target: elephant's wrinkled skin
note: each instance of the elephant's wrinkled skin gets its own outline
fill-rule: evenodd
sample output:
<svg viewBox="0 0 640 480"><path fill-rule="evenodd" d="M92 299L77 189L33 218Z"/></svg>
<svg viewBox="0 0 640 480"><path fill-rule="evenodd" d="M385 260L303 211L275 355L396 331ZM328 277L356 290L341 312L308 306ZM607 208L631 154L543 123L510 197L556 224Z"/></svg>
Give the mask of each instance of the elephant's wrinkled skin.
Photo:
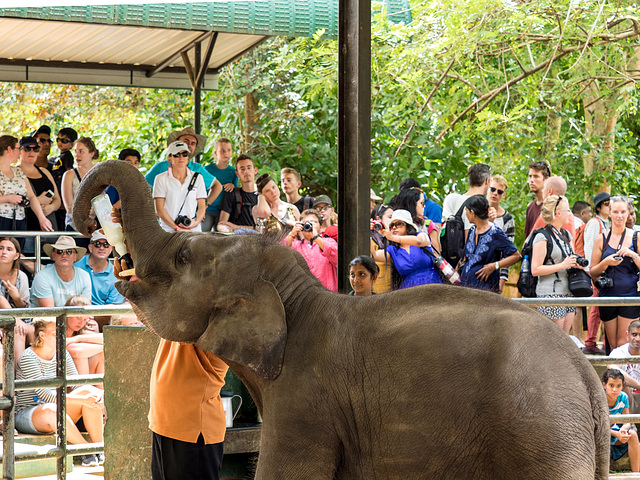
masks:
<svg viewBox="0 0 640 480"><path fill-rule="evenodd" d="M149 187L135 168L121 161L107 161L93 168L84 178L74 204L74 223L87 234L90 199L109 184L116 186L122 198L124 226L139 280L117 283L118 290L126 296L158 335L173 341L194 342L224 359L248 387L265 421L256 478L264 480L481 479L515 479L579 480L608 478L609 450L608 412L602 387L592 367L566 335L551 322L535 312L500 296L458 287L427 286L366 298L329 293L310 273L302 257L291 249L267 243L260 237L163 232L156 221Z"/></svg>

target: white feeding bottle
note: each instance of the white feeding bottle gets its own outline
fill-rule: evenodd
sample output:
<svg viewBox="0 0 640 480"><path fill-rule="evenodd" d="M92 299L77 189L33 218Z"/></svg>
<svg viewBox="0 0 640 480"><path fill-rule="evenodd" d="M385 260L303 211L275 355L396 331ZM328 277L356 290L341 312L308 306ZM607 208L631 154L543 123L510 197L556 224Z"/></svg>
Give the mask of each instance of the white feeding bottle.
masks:
<svg viewBox="0 0 640 480"><path fill-rule="evenodd" d="M109 196L104 193L92 198L91 203L95 213L100 223L108 242L113 245L119 257L124 260L129 268L133 268L133 262L124 242L125 237L122 226L119 222L115 222L112 216L113 207L110 200Z"/></svg>

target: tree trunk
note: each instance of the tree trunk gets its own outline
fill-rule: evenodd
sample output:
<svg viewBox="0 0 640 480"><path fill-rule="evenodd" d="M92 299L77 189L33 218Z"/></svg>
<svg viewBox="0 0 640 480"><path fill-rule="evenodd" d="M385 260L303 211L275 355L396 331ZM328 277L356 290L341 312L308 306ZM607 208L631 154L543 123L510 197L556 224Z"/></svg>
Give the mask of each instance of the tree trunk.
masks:
<svg viewBox="0 0 640 480"><path fill-rule="evenodd" d="M252 135L255 127L258 122L258 117L257 113L258 107L258 101L254 92L249 92L244 96L245 110L245 126L244 151L250 151L256 139Z"/></svg>

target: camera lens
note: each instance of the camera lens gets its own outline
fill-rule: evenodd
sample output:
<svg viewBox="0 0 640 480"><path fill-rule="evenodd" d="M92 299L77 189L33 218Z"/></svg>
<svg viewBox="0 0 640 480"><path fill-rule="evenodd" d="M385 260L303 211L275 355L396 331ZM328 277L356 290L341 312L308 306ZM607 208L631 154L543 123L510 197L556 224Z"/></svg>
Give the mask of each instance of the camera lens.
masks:
<svg viewBox="0 0 640 480"><path fill-rule="evenodd" d="M374 225L374 229L375 231L379 231L383 228L381 223L376 222Z"/></svg>
<svg viewBox="0 0 640 480"><path fill-rule="evenodd" d="M312 224L309 222L305 222L302 227L303 231L308 232L312 232L313 230L313 224Z"/></svg>

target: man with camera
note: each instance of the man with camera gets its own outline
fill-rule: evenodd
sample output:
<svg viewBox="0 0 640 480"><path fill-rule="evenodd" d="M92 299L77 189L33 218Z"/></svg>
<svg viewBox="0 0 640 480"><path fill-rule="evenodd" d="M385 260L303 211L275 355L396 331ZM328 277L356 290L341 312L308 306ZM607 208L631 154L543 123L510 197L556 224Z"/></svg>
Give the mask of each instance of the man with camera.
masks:
<svg viewBox="0 0 640 480"><path fill-rule="evenodd" d="M187 143L176 141L169 145L167 150L170 167L166 172L162 173L155 178L153 189L153 195L161 227L167 231L201 231L200 224L204 218L206 209L205 201L207 197L207 193L202 175L188 168L190 151Z"/></svg>
<svg viewBox="0 0 640 480"><path fill-rule="evenodd" d="M323 237L319 234L321 226L322 218L321 214L315 209L308 209L302 212L300 219L285 240L285 244L297 251L304 257L313 275L317 277L326 288L333 291L337 291L337 242L333 239L329 237Z"/></svg>

